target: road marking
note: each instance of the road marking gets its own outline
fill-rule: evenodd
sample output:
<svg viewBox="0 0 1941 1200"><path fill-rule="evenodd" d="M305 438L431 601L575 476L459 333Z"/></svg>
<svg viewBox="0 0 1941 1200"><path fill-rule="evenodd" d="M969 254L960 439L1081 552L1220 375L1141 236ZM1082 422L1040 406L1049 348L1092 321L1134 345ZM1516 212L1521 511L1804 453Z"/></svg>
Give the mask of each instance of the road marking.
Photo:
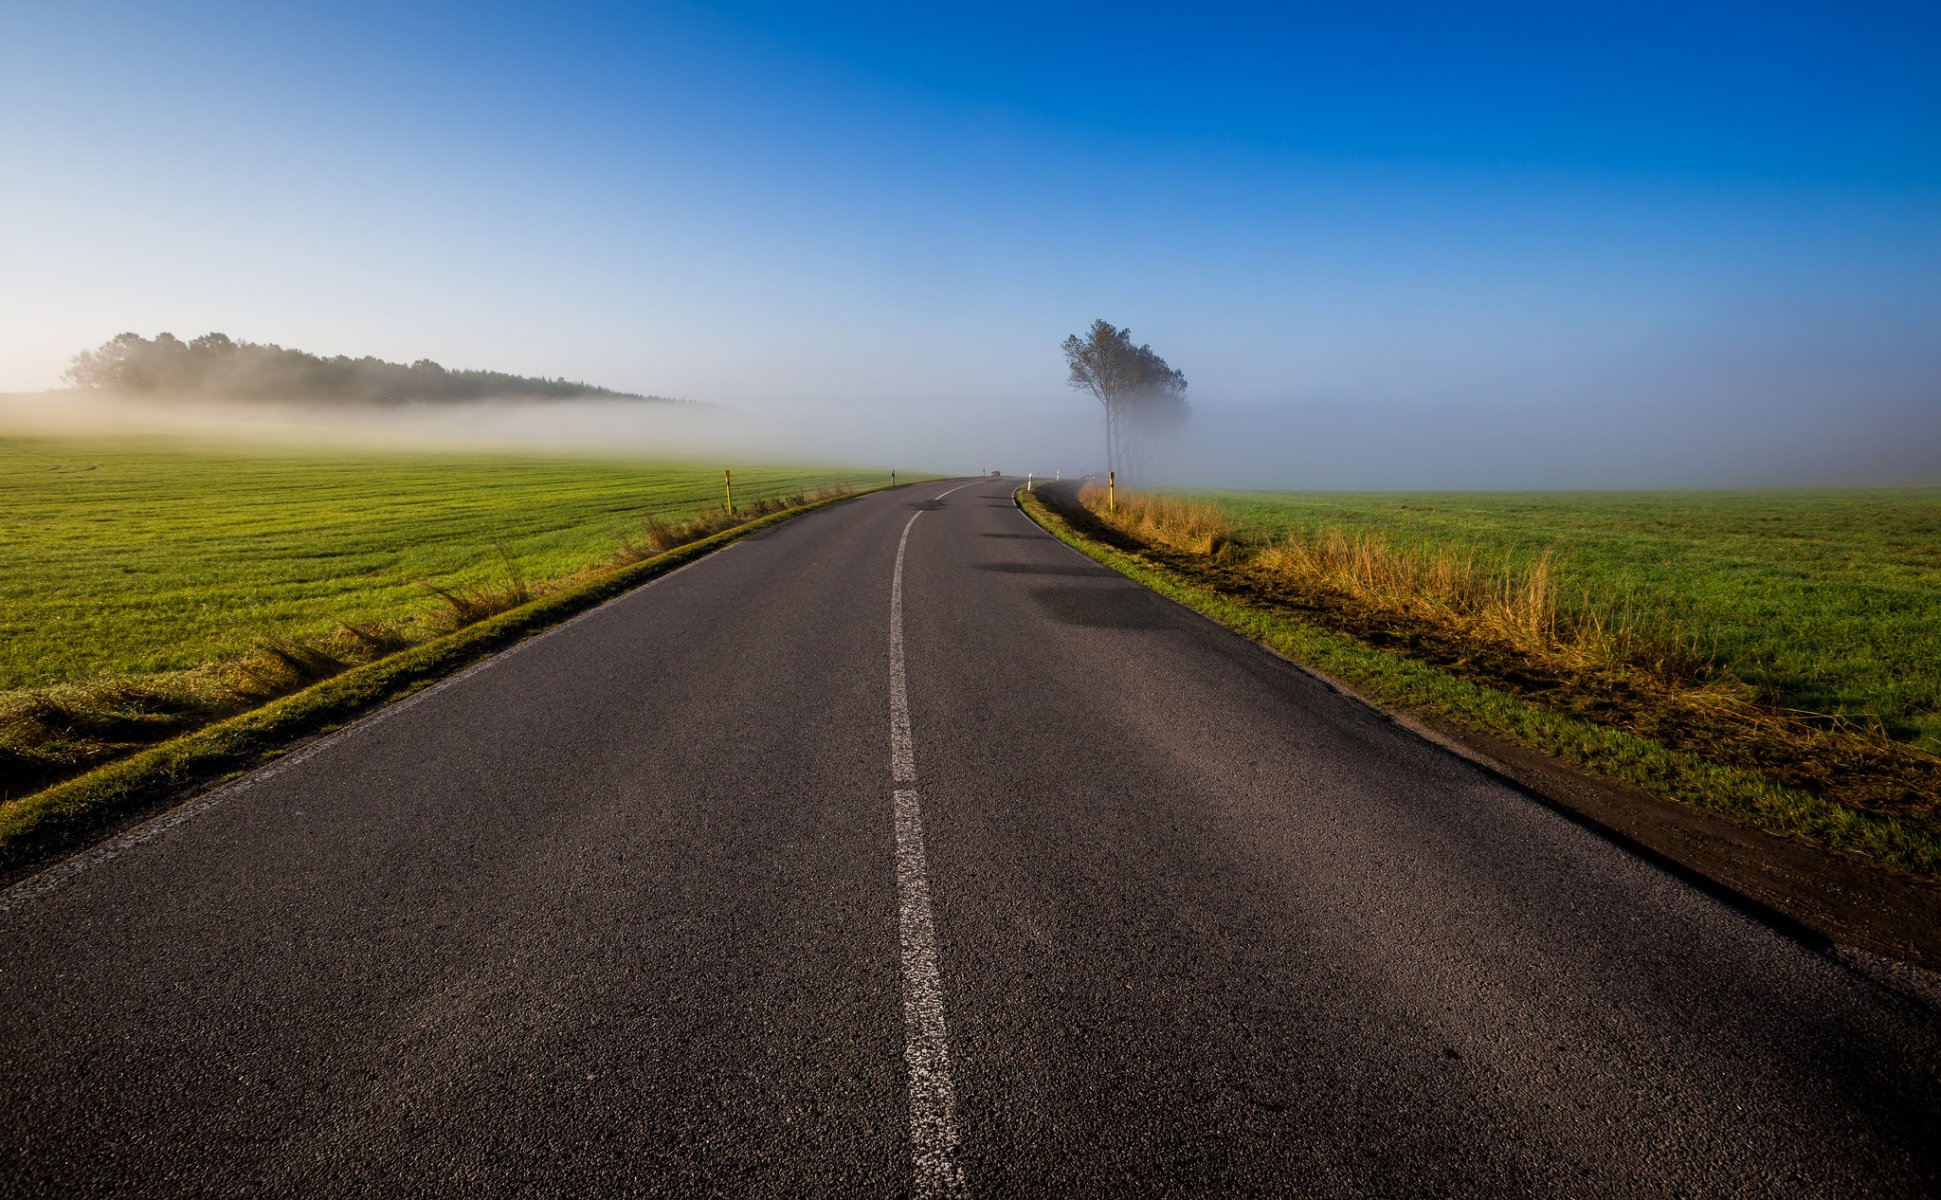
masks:
<svg viewBox="0 0 1941 1200"><path fill-rule="evenodd" d="M899 784L915 784L914 754L908 709L902 630L902 567L910 529L921 515L920 510L907 522L899 543L893 576L890 607L890 716L891 762L894 783Z"/></svg>
<svg viewBox="0 0 1941 1200"><path fill-rule="evenodd" d="M922 514L919 510L906 524L898 544L892 583L890 614L890 726L892 775L898 787L894 790L894 819L901 958L915 1195L922 1197L964 1194L965 1182L955 1157L959 1144L931 902L929 892L907 699L902 616L903 566L911 527Z"/></svg>
<svg viewBox="0 0 1941 1200"><path fill-rule="evenodd" d="M5 914L55 890L89 870L105 864L261 784L266 783L353 736L384 723L444 691L605 610L743 544L739 540L607 600L586 611L520 641L451 676L441 679L402 699L394 701L235 780L181 804L105 842L59 862L0 891L0 914Z"/></svg>
<svg viewBox="0 0 1941 1200"><path fill-rule="evenodd" d="M940 500L957 490L970 486L983 480L975 480L969 483L961 484L946 491L934 497L933 500Z"/></svg>

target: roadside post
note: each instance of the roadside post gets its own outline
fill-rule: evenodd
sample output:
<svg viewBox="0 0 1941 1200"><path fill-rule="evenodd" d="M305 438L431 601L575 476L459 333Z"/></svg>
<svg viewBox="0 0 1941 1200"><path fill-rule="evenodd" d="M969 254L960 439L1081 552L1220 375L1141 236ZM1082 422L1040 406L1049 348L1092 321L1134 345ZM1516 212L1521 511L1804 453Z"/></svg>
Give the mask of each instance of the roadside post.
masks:
<svg viewBox="0 0 1941 1200"><path fill-rule="evenodd" d="M1116 512L1116 471L1108 471L1108 503L1109 511Z"/></svg>
<svg viewBox="0 0 1941 1200"><path fill-rule="evenodd" d="M726 499L727 513L732 516L735 511L733 502L731 470L724 468L724 484Z"/></svg>
<svg viewBox="0 0 1941 1200"><path fill-rule="evenodd" d="M1028 472L1027 477L1027 492L1033 491L1034 473Z"/></svg>

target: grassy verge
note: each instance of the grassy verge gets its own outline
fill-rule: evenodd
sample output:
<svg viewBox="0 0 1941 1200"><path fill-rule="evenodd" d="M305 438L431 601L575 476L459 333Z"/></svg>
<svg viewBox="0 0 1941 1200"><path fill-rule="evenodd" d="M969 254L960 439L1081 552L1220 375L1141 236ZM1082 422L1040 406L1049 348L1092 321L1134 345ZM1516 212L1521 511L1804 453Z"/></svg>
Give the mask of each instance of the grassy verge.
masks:
<svg viewBox="0 0 1941 1200"><path fill-rule="evenodd" d="M1436 662L1413 656L1422 639L1403 636L1380 646L1344 627L1328 627L1330 605L1261 586L1248 572L1257 569L1251 549L1225 540L1220 530L1195 526L1176 514L1169 533L1160 519L1148 539L1136 528L1112 528L1064 492L1065 502L1048 505L1046 493L1021 495L1025 511L1053 534L1088 556L1294 660L1346 683L1381 703L1494 734L1599 775L1765 830L1920 876L1941 874L1941 831L1930 769L1921 758L1893 760L1920 785L1866 804L1773 779L1774 764L1723 762L1693 746L1679 746L1554 703L1543 686L1528 695L1492 683L1490 670L1473 668L1504 656L1484 654ZM1651 695L1630 697L1631 705L1649 707ZM1394 613L1368 627L1397 624Z"/></svg>
<svg viewBox="0 0 1941 1200"><path fill-rule="evenodd" d="M1531 577L1547 564L1554 611L1566 621L1596 614L1606 625L1683 649L1688 658L1715 665L1766 704L1827 727L1858 726L1941 756L1941 487L1852 490L1447 493L1169 492L1164 498L1209 510L1241 545L1316 552L1373 549L1392 566L1397 558L1428 565L1438 554ZM1377 577L1375 591L1394 591Z"/></svg>
<svg viewBox="0 0 1941 1200"><path fill-rule="evenodd" d="M528 635L565 620L739 538L846 498L837 495L766 515L605 572L562 591L517 606L424 643L353 668L249 712L164 743L61 784L0 805L0 873L13 874L81 844L104 829L180 797L187 789L241 773L275 758L300 738L328 731L388 701L400 698Z"/></svg>
<svg viewBox="0 0 1941 1200"><path fill-rule="evenodd" d="M193 446L158 439L10 436L0 429L0 696L0 804L372 661L762 514L881 479L869 473L782 467L736 469L736 518L724 513L721 470L692 463L542 454Z"/></svg>

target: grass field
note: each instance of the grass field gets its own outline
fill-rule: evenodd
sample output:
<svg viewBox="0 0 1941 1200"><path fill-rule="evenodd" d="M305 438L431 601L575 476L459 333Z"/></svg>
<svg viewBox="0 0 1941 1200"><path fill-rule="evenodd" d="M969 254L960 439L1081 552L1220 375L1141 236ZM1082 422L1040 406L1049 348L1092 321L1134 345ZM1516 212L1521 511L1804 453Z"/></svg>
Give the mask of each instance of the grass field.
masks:
<svg viewBox="0 0 1941 1200"><path fill-rule="evenodd" d="M1133 577L1397 708L1453 721L1687 804L1924 875L1941 874L1941 492L1345 495L1235 492L1117 493L1095 485L1027 507L1056 535Z"/></svg>
<svg viewBox="0 0 1941 1200"><path fill-rule="evenodd" d="M0 436L0 775L0 794L19 794L22 780L40 783L247 705L251 685L210 690L212 664L238 661L264 646L345 640L347 626L379 633L387 647L417 642L456 623L451 604L431 591L432 584L462 599L508 588L514 570L536 594L612 559L625 544L645 541L644 517L675 523L722 506L719 466L493 454L303 452L287 449L188 449L166 442ZM874 473L736 466L735 495L740 508L822 487L885 483ZM292 677L265 685L266 697L300 681Z"/></svg>
<svg viewBox="0 0 1941 1200"><path fill-rule="evenodd" d="M464 588L504 582L501 541L532 582L567 576L612 554L624 539L639 537L641 516L685 517L723 502L719 467L492 455L321 455L272 450L190 451L152 444L0 438L0 691L67 682L105 673L149 673L188 669L240 651L266 632L297 637L329 632L341 622L396 621L437 606L421 581ZM875 475L750 467L735 472L737 499L745 502L822 485L878 483Z"/></svg>
<svg viewBox="0 0 1941 1200"><path fill-rule="evenodd" d="M1891 736L1941 754L1941 488L1868 491L1424 494L1364 495L1310 493L1192 492L1181 496L1214 504L1248 539L1273 540L1330 529L1364 530L1401 545L1444 544L1525 563L1547 550L1559 558L1560 602L1568 607L1588 597L1670 640L1696 644L1699 655L1792 708L1880 723Z"/></svg>

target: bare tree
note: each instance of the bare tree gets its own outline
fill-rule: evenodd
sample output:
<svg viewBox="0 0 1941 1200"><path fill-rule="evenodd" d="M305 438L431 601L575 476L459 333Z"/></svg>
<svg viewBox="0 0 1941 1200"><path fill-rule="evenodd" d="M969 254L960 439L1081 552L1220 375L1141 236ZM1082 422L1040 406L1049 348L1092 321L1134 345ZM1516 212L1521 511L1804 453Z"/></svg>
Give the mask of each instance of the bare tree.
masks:
<svg viewBox="0 0 1941 1200"><path fill-rule="evenodd" d="M1177 428L1188 411L1184 373L1174 370L1147 345L1133 345L1129 329L1115 328L1109 321L1096 320L1084 336L1070 335L1063 343L1071 388L1089 393L1101 403L1104 415L1108 470L1139 468L1150 456L1154 439Z"/></svg>

